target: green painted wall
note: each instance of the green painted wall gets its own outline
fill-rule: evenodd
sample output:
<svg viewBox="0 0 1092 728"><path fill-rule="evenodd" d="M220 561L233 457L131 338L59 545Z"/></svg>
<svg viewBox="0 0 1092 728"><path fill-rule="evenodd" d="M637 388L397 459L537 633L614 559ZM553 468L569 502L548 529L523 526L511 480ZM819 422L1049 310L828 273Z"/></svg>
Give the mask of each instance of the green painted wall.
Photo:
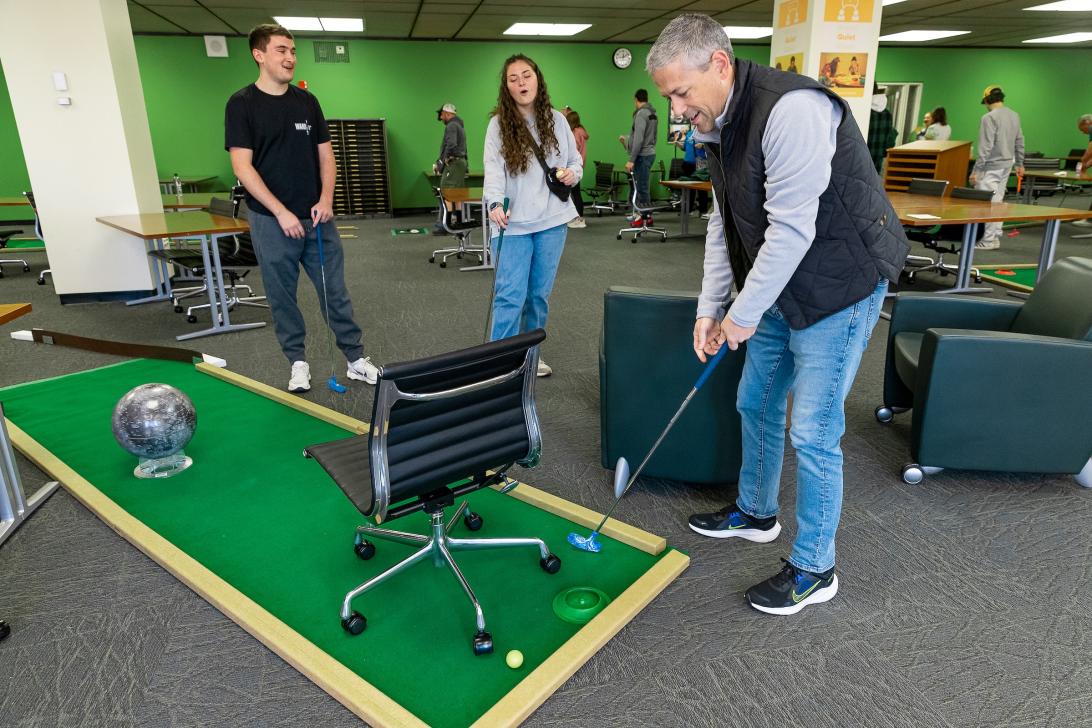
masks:
<svg viewBox="0 0 1092 728"><path fill-rule="evenodd" d="M881 82L924 82L922 112L938 106L946 107L954 139L976 140L979 121L986 109L980 103L983 89L990 84L1000 85L1007 96L1006 103L1019 113L1027 151L1040 151L1050 156L1067 154L1070 149L1087 146L1087 136L1082 138L1076 128L1077 119L1084 113L1092 113L1092 78L1086 69L1092 67L1092 49L935 49L893 48L885 46L880 50L877 77Z"/></svg>
<svg viewBox="0 0 1092 728"><path fill-rule="evenodd" d="M447 100L456 104L466 124L471 168L481 170L481 151L489 112L497 98L501 62L517 49L535 58L544 70L553 103L577 108L590 135L589 159L625 161L617 136L628 131L634 89L653 87L642 67L649 46L630 46L636 58L629 70L616 70L609 59L614 45L531 43L473 43L374 41L348 41L350 64L315 64L310 41L300 39L296 80L305 79L330 118L386 117L395 207L427 207L433 202L423 174L436 156L442 131L434 110ZM884 47L881 52L877 77L883 81L922 81L925 85L923 108L945 105L956 138L974 139L983 109L977 102L986 83L1001 83L1022 118L1028 149L1059 155L1082 143L1074 125L1078 115L1092 111L1092 80L1082 71L1092 59L1089 49L918 49ZM223 148L223 107L229 95L257 77L244 38L229 38L230 59L206 58L202 38L137 36L135 40L159 173L218 174L225 186L232 181L229 159ZM5 86L0 101L0 195L18 194L29 184ZM739 56L766 63L767 46L738 46ZM662 142L659 157L670 160L674 150ZM666 119L666 104L654 99L662 120Z"/></svg>

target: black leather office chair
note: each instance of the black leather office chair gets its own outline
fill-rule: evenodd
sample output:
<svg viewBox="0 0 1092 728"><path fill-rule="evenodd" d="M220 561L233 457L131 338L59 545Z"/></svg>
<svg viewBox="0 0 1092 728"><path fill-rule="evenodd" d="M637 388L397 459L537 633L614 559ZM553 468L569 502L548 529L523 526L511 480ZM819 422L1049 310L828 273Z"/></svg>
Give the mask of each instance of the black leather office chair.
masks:
<svg viewBox="0 0 1092 728"><path fill-rule="evenodd" d="M469 245L469 240L475 229L480 229L481 221L472 219L462 220L460 210L449 210L440 187L432 187L438 202L440 225L445 232L455 237L457 242L455 247L444 248L433 251L428 261L433 264L438 256L441 260L439 264L441 268L447 268L447 259L452 256L461 259L466 255L471 255L477 257L479 261L484 262L484 252L482 248Z"/></svg>
<svg viewBox="0 0 1092 728"><path fill-rule="evenodd" d="M939 180L928 178L912 178L907 191L910 194L916 194L940 197L944 195L949 184L948 180ZM905 259L904 265L924 267L935 267L939 259L908 253ZM939 230L939 226L934 226L925 232L931 234ZM905 229L908 235L916 229L909 227ZM905 271L911 277L910 282L912 282L912 273ZM922 232L918 227L917 232Z"/></svg>
<svg viewBox="0 0 1092 728"><path fill-rule="evenodd" d="M1062 179L1058 178L1050 179L1025 177L1022 183L1028 187L1024 192L1029 193L1033 202L1044 196L1052 196L1063 189ZM1024 161L1025 171L1050 172L1056 172L1060 170L1061 159L1044 157L1034 158L1027 157Z"/></svg>
<svg viewBox="0 0 1092 728"><path fill-rule="evenodd" d="M545 332L540 330L421 360L386 365L379 369L370 433L307 447L304 454L317 460L363 515L374 517L376 525L422 510L431 518L431 535L426 536L367 525L357 527L353 550L362 559L371 559L376 549L364 536L421 546L412 555L345 594L340 613L343 629L357 635L366 628L366 617L352 609L351 601L416 563L432 558L438 567L446 564L454 573L474 608L476 629L472 642L475 655L493 652L492 637L487 631L481 606L450 552L527 546L538 550L540 567L551 574L560 570L561 560L538 538L452 538L450 532L461 516L470 531L482 528L483 518L468 509L468 501L461 502L447 523L443 513L462 495L497 484L508 483L507 472L515 463L534 468L540 458L541 438L534 400L535 373Z"/></svg>
<svg viewBox="0 0 1092 728"><path fill-rule="evenodd" d="M0 250L6 249L8 241L16 235L22 233L22 229L8 229L4 230L0 230ZM3 265L21 265L24 272L29 272L30 268L28 262L22 259L0 259L0 278L3 278Z"/></svg>
<svg viewBox="0 0 1092 728"><path fill-rule="evenodd" d="M594 161L596 171L594 179L594 186L582 188L582 194L587 195L592 204L586 206L585 210L594 209L599 217L604 210L612 214L615 210L616 202L614 198L616 191L614 180L614 164Z"/></svg>
<svg viewBox="0 0 1092 728"><path fill-rule="evenodd" d="M935 270L942 276L958 274L958 265L945 263L942 257L946 254L958 255L962 247L966 225L940 225L925 231L906 230L908 238L920 242L926 247L936 251L938 256L935 262L909 272L907 276L907 282L913 284L918 273ZM990 201L993 195L992 191L963 187L954 187L951 193L951 199L972 199ZM976 283L982 283L980 271L972 266L971 273ZM979 224L976 233L975 242L981 239L985 228L983 224Z"/></svg>

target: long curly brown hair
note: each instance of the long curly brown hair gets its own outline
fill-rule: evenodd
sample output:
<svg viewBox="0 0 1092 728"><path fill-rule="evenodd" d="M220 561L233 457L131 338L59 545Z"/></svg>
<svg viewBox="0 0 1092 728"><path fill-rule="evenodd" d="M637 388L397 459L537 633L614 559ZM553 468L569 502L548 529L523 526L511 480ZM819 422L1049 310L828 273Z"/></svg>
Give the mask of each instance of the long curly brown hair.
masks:
<svg viewBox="0 0 1092 728"><path fill-rule="evenodd" d="M523 116L507 88L507 71L514 62L523 61L533 69L537 78L537 93L534 104L535 125L539 135L540 145L546 154L552 148L557 153L561 153L555 133L552 106L544 77L538 65L526 55L517 54L507 58L502 67L498 101L490 116L498 117L501 139L501 154L510 173L521 174L527 171L533 158L532 144L534 140Z"/></svg>

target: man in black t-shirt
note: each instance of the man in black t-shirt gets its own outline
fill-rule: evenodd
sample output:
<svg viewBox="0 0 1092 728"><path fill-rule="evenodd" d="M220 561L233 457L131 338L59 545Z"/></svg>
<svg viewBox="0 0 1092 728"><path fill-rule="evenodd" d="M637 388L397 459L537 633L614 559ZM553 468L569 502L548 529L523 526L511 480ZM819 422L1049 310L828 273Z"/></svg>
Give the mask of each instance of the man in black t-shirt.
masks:
<svg viewBox="0 0 1092 728"><path fill-rule="evenodd" d="M305 322L295 299L301 264L313 283L322 302L324 267L329 324L348 363L347 378L375 383L378 371L368 358L363 357L362 332L354 321L352 306L344 281L344 256L339 235L333 222L332 199L337 171L328 128L317 99L308 92L292 85L296 56L292 33L278 25L259 25L249 35L251 53L259 69L259 79L231 96L225 110L225 148L229 151L234 172L246 190L250 228L279 344L292 366L288 391L299 392L310 390L310 373L305 354ZM320 227L326 264L321 266L315 228Z"/></svg>

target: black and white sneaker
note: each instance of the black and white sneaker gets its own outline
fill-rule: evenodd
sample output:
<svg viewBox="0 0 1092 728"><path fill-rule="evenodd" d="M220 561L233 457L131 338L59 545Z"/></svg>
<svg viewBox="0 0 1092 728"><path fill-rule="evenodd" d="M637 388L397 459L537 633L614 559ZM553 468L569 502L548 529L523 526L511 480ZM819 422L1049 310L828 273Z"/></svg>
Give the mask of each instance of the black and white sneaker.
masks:
<svg viewBox="0 0 1092 728"><path fill-rule="evenodd" d="M773 541L780 533L781 527L774 516L763 519L756 519L744 513L733 504L713 513L701 513L692 515L689 519L690 528L700 534L714 538L723 538L738 537L755 542L766 543Z"/></svg>
<svg viewBox="0 0 1092 728"><path fill-rule="evenodd" d="M747 590L746 597L753 608L766 613L778 615L793 615L809 605L828 601L834 597L838 590L838 579L833 568L825 572L818 574L799 569L782 558L785 565L779 573Z"/></svg>

